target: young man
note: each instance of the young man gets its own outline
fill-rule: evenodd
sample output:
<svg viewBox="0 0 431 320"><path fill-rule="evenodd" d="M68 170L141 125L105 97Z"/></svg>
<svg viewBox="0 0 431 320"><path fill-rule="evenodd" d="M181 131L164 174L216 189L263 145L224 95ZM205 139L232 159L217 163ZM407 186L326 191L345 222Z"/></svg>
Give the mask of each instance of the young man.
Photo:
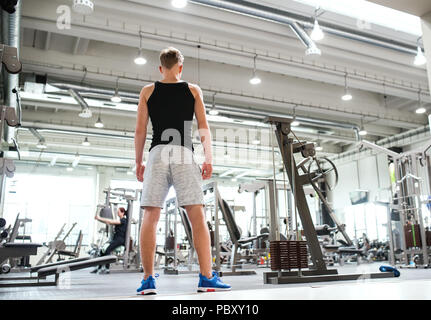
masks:
<svg viewBox="0 0 431 320"><path fill-rule="evenodd" d="M154 261L156 246L156 230L161 210L171 185L175 187L178 205L185 208L192 226L194 244L198 257L200 268L198 291L202 292L230 290L230 286L222 282L216 272L212 272L212 262L209 231L205 222L205 214L203 208L203 195L201 187L201 179L209 179L212 174L212 161L211 138L204 105L202 91L198 86L180 80L183 69L183 57L180 51L174 48L167 48L161 52L159 70L162 75L162 80L146 86L142 89L139 102L135 135L136 168L137 180L143 182L141 205L144 210L144 216L141 228L140 239L141 257L145 276L136 292L143 294L155 294ZM205 159L201 169L194 159L192 141L192 123L195 114L200 136L204 149ZM152 142L146 166L143 165L143 153L147 132L147 126L150 118L153 130Z"/></svg>
<svg viewBox="0 0 431 320"><path fill-rule="evenodd" d="M101 253L101 256L105 256L110 254L114 250L119 247L125 245L125 241L128 221L127 222L127 217L125 207L121 207L117 209L117 213L119 220L110 219L101 217L96 214L95 219L106 224L110 225L114 225L114 234L112 239L109 245L103 253ZM97 268L90 273L97 273L98 271L101 273L109 273L110 264L106 264L104 271L101 265Z"/></svg>

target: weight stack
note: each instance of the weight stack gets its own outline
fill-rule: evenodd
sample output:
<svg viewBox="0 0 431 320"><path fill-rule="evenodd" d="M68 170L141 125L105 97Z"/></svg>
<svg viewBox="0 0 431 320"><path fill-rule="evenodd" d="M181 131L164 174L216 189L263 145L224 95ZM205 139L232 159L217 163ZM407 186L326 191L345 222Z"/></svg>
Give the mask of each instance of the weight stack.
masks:
<svg viewBox="0 0 431 320"><path fill-rule="evenodd" d="M422 244L420 234L420 225L416 224L412 225L406 225L405 224L404 229L406 244L406 248L421 248Z"/></svg>
<svg viewBox="0 0 431 320"><path fill-rule="evenodd" d="M270 241L270 254L271 270L276 271L298 269L304 269L308 268L308 253L307 248L306 241Z"/></svg>

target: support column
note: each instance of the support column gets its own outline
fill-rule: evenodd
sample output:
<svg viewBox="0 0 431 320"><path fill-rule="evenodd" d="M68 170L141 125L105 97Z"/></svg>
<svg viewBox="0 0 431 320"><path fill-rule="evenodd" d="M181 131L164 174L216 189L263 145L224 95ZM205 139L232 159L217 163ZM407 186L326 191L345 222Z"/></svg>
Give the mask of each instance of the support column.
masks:
<svg viewBox="0 0 431 320"><path fill-rule="evenodd" d="M427 71L428 75L429 87L431 90L431 12L428 13L421 17L422 21L423 39L424 48L425 52L424 53L426 57L427 61ZM431 112L429 112L428 119L428 120L430 127L430 134L431 132Z"/></svg>

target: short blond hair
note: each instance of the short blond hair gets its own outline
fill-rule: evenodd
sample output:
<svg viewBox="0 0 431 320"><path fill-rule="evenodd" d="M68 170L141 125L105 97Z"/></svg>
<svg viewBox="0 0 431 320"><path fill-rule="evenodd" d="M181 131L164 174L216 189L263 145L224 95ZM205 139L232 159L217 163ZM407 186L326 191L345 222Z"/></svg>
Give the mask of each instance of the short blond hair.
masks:
<svg viewBox="0 0 431 320"><path fill-rule="evenodd" d="M184 59L184 57L181 52L177 49L173 47L169 47L161 51L160 56L160 61L162 66L168 69L170 69L175 65L178 63L182 66Z"/></svg>

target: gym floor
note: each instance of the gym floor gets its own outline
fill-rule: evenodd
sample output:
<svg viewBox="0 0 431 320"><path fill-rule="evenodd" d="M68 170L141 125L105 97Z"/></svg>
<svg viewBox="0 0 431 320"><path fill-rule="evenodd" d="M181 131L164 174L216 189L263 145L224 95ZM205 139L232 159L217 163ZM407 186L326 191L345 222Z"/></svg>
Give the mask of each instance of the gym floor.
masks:
<svg viewBox="0 0 431 320"><path fill-rule="evenodd" d="M121 300L151 299L172 300L199 300L292 300L303 299L307 300L370 299L374 300L387 299L431 299L431 269L400 269L402 275L398 278L376 279L363 279L356 281L323 282L304 284L275 285L263 284L263 273L270 269L259 268L256 275L240 276L224 276L224 281L232 285L232 292L207 293L196 293L198 279L196 274L166 275L159 271L160 276L157 280L158 295L148 296L141 296L134 294L143 274L136 273L112 273L108 275L98 275L90 274L91 269L76 271L66 274L60 279L59 286L51 287L0 288L0 299L5 300L59 300L98 299ZM381 263L373 263L358 265L346 265L337 268L340 274L377 272ZM18 276L15 272L9 276Z"/></svg>

